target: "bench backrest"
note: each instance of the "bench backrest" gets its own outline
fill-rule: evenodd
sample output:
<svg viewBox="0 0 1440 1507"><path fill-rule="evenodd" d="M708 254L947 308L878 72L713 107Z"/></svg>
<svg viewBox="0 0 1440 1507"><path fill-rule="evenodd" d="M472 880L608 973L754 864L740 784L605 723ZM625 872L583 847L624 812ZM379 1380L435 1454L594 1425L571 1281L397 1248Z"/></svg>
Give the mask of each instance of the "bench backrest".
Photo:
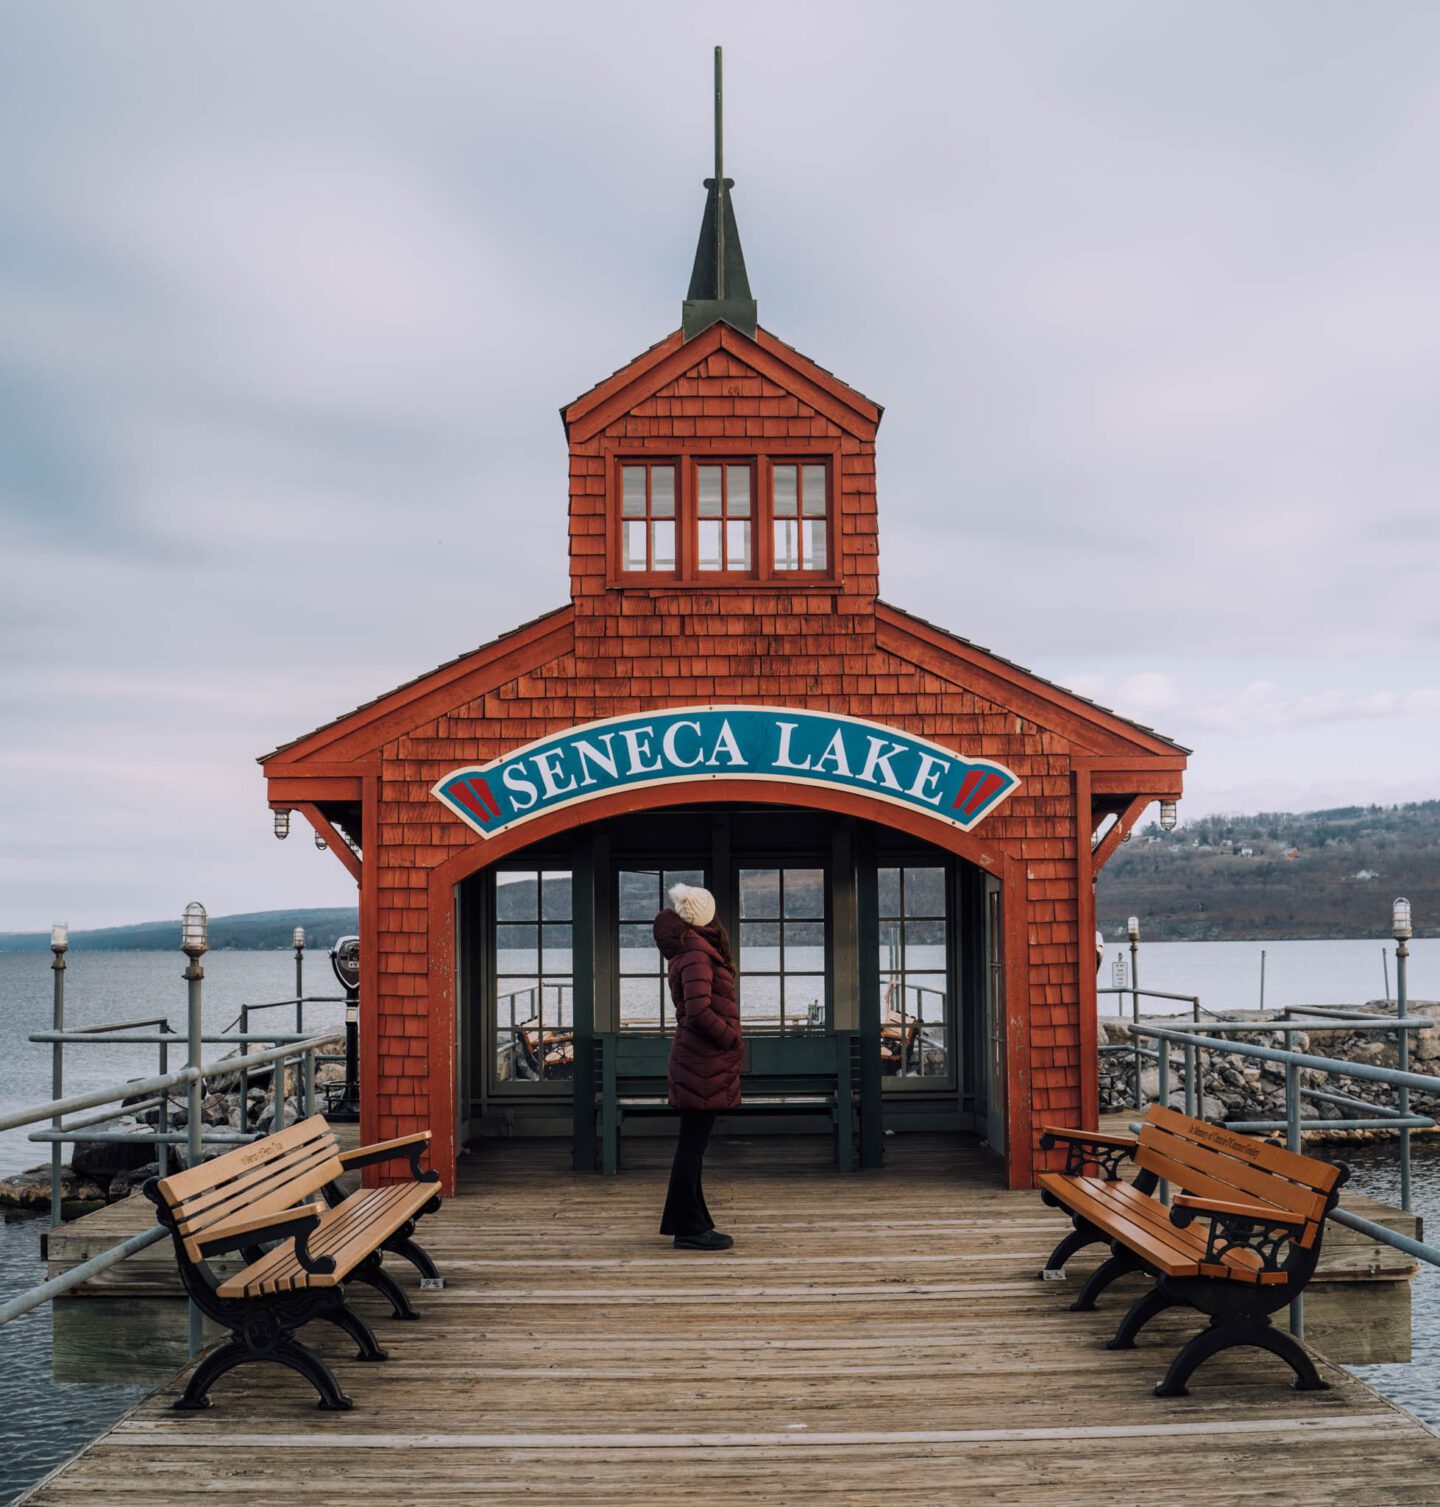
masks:
<svg viewBox="0 0 1440 1507"><path fill-rule="evenodd" d="M324 1116L316 1115L272 1135L160 1180L157 1187L174 1219L190 1260L202 1260L200 1246L207 1233L230 1220L263 1213L278 1213L301 1202L341 1175L343 1170L335 1137Z"/></svg>
<svg viewBox="0 0 1440 1507"><path fill-rule="evenodd" d="M1141 1128L1139 1148L1135 1159L1137 1167L1169 1181L1175 1189L1202 1197L1269 1205L1306 1218L1306 1225L1294 1243L1305 1249L1314 1243L1342 1176L1342 1168L1250 1136L1197 1120L1162 1105L1152 1105Z"/></svg>
<svg viewBox="0 0 1440 1507"><path fill-rule="evenodd" d="M852 1080L855 1033L818 1032L757 1034L744 1039L741 1066L742 1084L774 1091L814 1091L822 1087L836 1088L838 1079ZM671 1035L648 1032L607 1033L599 1037L597 1086L603 1091L605 1081L613 1081L619 1094L663 1091L667 1077Z"/></svg>

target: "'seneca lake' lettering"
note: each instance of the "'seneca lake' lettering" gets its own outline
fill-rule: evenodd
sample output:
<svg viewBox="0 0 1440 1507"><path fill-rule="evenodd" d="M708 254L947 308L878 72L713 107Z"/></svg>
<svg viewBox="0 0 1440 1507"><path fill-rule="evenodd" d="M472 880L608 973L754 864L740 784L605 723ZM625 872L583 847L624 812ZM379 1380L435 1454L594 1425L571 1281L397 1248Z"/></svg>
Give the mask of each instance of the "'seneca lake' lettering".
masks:
<svg viewBox="0 0 1440 1507"><path fill-rule="evenodd" d="M1020 782L1012 772L994 761L974 760L903 731L843 716L788 708L730 706L671 709L581 725L523 747L483 766L456 769L436 783L431 793L484 837L561 806L625 788L719 778L757 779L842 786L921 811L967 831L1005 799Z"/></svg>

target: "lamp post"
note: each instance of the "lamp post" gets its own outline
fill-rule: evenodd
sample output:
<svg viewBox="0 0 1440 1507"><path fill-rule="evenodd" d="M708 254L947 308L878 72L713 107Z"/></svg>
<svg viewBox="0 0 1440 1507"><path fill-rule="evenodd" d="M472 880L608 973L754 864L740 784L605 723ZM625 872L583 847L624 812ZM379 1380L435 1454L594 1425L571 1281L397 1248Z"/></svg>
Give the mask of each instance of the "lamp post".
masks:
<svg viewBox="0 0 1440 1507"><path fill-rule="evenodd" d="M69 929L65 923L56 923L51 930L53 985L53 1029L57 1034L64 1030L64 988ZM51 1147L51 1179L50 1224L52 1228L60 1225L62 1216L62 1199L63 1145L56 1140ZM62 1098L63 1082L63 1043L57 1040L52 1046L52 1097L56 1102ZM58 1130L61 1125L61 1117L52 1118L52 1129Z"/></svg>
<svg viewBox="0 0 1440 1507"><path fill-rule="evenodd" d="M304 994L303 979L303 972L305 941L305 932L303 927L295 926L292 936L292 944L295 960L295 988L296 1010L295 1025L297 1033L303 1034L303 998Z"/></svg>
<svg viewBox="0 0 1440 1507"><path fill-rule="evenodd" d="M1140 1011L1138 980L1138 949L1140 938L1140 924L1137 916L1131 915L1127 920L1127 932L1130 944L1130 983L1132 994L1132 1013L1134 1053L1133 1068L1135 1083L1135 1105L1138 1110L1142 1108L1141 1078L1142 1070L1142 1052L1138 1030Z"/></svg>
<svg viewBox="0 0 1440 1507"><path fill-rule="evenodd" d="M187 1064L192 1071L200 1069L202 1058L202 983L204 975L200 960L208 949L208 917L204 905L197 901L187 904L183 915L181 948L190 960L183 975L188 985L188 1049ZM193 1168L199 1165L202 1153L202 1111L203 1087L197 1070L187 1087L187 1166ZM189 1306L189 1342L191 1356L198 1354L202 1341L202 1316L192 1300ZM248 1047L242 1045L242 1054Z"/></svg>
<svg viewBox="0 0 1440 1507"><path fill-rule="evenodd" d="M1409 1067L1409 1032L1403 1027L1407 1017L1407 981L1408 943L1413 933L1410 902L1405 897L1395 898L1392 910L1392 934L1396 942L1396 985L1397 1019L1399 1023L1397 1055L1399 1071L1406 1072ZM1400 1187L1401 1209L1408 1212L1411 1207L1411 1161L1410 1128L1402 1123L1400 1134ZM1398 1090L1398 1110L1402 1120L1409 1115L1409 1088L1402 1085Z"/></svg>
<svg viewBox="0 0 1440 1507"><path fill-rule="evenodd" d="M360 963L360 939L354 936L338 938L329 955L336 978L345 990L345 1080L343 1096L328 1112L329 1120L355 1123L360 1117L358 1073L358 1030Z"/></svg>

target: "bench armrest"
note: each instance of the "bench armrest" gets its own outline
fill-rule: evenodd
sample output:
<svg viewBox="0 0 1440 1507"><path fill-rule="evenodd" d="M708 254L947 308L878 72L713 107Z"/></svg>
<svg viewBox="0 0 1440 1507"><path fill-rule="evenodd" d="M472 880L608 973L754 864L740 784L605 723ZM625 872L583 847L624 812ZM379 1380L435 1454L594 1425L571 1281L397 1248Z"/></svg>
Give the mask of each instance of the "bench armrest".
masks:
<svg viewBox="0 0 1440 1507"><path fill-rule="evenodd" d="M1067 1149L1065 1175L1082 1175L1088 1165L1098 1168L1107 1181L1118 1181L1120 1163L1134 1154L1139 1144L1137 1137L1043 1126L1040 1144L1042 1150L1050 1150L1060 1143Z"/></svg>
<svg viewBox="0 0 1440 1507"><path fill-rule="evenodd" d="M1127 1134L1113 1134L1083 1131L1049 1126L1042 1126L1042 1147L1046 1140L1077 1141L1108 1147L1133 1149L1139 1145L1137 1137Z"/></svg>
<svg viewBox="0 0 1440 1507"><path fill-rule="evenodd" d="M207 1232L198 1242L201 1257L206 1259L271 1240L277 1241L293 1237L298 1261L305 1270L317 1274L329 1274L335 1270L335 1260L328 1256L312 1256L307 1249L307 1238L315 1230L326 1207L323 1203L309 1203L295 1208L229 1220Z"/></svg>
<svg viewBox="0 0 1440 1507"><path fill-rule="evenodd" d="M1186 1228L1197 1215L1210 1218L1204 1260L1207 1264L1222 1263L1234 1268L1243 1265L1260 1274L1285 1273L1289 1269L1292 1243L1309 1222L1304 1216L1263 1204L1205 1198L1179 1193L1172 1202L1170 1220L1177 1227ZM1231 1253L1245 1251L1248 1258L1243 1264L1227 1260Z"/></svg>
<svg viewBox="0 0 1440 1507"><path fill-rule="evenodd" d="M1302 1227L1308 1222L1305 1216L1263 1204L1212 1199L1180 1193L1172 1199L1172 1222L1181 1227L1188 1224L1195 1214L1209 1214L1230 1219L1242 1219L1265 1225ZM1183 1218L1176 1218L1176 1211L1187 1211Z"/></svg>
<svg viewBox="0 0 1440 1507"><path fill-rule="evenodd" d="M422 1171L419 1160L431 1141L431 1131L424 1131L340 1153L340 1161L344 1170L352 1170L396 1159L406 1158L410 1162L412 1174L417 1181L439 1182L438 1171Z"/></svg>

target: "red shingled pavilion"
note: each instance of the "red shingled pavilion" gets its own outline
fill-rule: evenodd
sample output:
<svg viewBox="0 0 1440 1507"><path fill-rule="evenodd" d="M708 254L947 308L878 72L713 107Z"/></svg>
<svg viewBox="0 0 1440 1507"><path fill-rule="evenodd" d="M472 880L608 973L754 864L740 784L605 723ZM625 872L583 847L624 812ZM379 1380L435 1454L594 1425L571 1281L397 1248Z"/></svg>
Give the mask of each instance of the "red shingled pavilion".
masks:
<svg viewBox="0 0 1440 1507"><path fill-rule="evenodd" d="M784 1094L817 1087L814 1051L835 1038L860 1163L880 1164L885 1130L972 1131L1003 1157L1009 1185L1027 1185L1040 1167L1039 1124L1095 1125L1097 1114L1094 882L1099 869L1151 801L1179 797L1186 752L1171 742L879 598L875 444L882 408L756 324L729 188L716 172L681 327L561 410L569 452L570 602L262 758L271 808L300 810L357 881L361 911L361 1136L367 1143L427 1128L447 1192L463 1145L488 1134L569 1135L579 1168L602 1165L606 1052L623 1065L668 1026L649 922L675 878L709 885L738 946L744 1020L755 1051L745 1092L776 1111L746 1119L746 1131L824 1131L835 1122ZM670 1128L659 1116L626 1134Z"/></svg>

